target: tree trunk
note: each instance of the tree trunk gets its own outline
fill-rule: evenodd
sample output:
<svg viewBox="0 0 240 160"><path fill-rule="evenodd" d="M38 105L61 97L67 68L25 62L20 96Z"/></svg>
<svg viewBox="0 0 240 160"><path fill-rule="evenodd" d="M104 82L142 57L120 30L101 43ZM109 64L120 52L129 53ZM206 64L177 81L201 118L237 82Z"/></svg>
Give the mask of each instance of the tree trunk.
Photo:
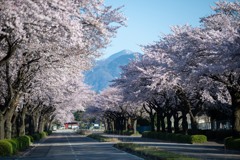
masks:
<svg viewBox="0 0 240 160"><path fill-rule="evenodd" d="M45 119L42 115L39 119L39 125L38 132L40 133L44 131L45 121Z"/></svg>
<svg viewBox="0 0 240 160"><path fill-rule="evenodd" d="M29 127L28 128L28 133L29 135L33 135L34 133L34 127L32 115L27 115L27 122ZM25 125L26 125L26 124L25 123Z"/></svg>
<svg viewBox="0 0 240 160"><path fill-rule="evenodd" d="M161 116L161 113L157 112L157 132L160 132L161 121L161 117L160 119Z"/></svg>
<svg viewBox="0 0 240 160"><path fill-rule="evenodd" d="M233 125L234 123L233 128L233 136L238 137L240 136L240 106L238 107L236 107L234 111L234 115L233 118L234 116Z"/></svg>
<svg viewBox="0 0 240 160"><path fill-rule="evenodd" d="M9 103L8 109L6 111L4 115L4 119L6 120L6 124L5 128L6 126L5 134L5 138L10 139L11 139L12 135L12 118L17 106L18 106L19 101L20 97L20 94L15 94L14 96Z"/></svg>
<svg viewBox="0 0 240 160"><path fill-rule="evenodd" d="M155 119L156 111L154 114L153 109L152 105L153 107L152 103L149 102L147 106L148 106L148 109L144 103L143 106L143 107L145 111L149 114L150 120L151 131L154 132L155 130Z"/></svg>
<svg viewBox="0 0 240 160"><path fill-rule="evenodd" d="M51 123L52 119L51 116L46 116L45 121L45 125L44 129L45 131L49 131L51 127Z"/></svg>
<svg viewBox="0 0 240 160"><path fill-rule="evenodd" d="M172 115L171 112L168 112L167 115L167 131L168 133L172 133L172 123L171 119Z"/></svg>
<svg viewBox="0 0 240 160"><path fill-rule="evenodd" d="M198 124L196 120L195 116L190 109L189 111L191 122L191 128L193 132L193 133L197 133L198 128Z"/></svg>
<svg viewBox="0 0 240 160"><path fill-rule="evenodd" d="M19 136L24 136L25 134L25 120L27 109L27 108L25 105L22 109L21 113L20 114L20 121L19 132Z"/></svg>
<svg viewBox="0 0 240 160"><path fill-rule="evenodd" d="M11 139L12 137L12 124L11 119L12 121L12 116L10 116L6 118L6 124L5 129L6 127L5 134L5 138L7 139Z"/></svg>
<svg viewBox="0 0 240 160"><path fill-rule="evenodd" d="M107 119L107 130L109 131L113 130L111 128L111 120L109 119Z"/></svg>
<svg viewBox="0 0 240 160"><path fill-rule="evenodd" d="M5 122L4 117L1 111L0 112L0 140L4 139L5 136L4 135L5 131L4 130L5 126L4 128Z"/></svg>
<svg viewBox="0 0 240 160"><path fill-rule="evenodd" d="M196 134L198 129L198 124L195 117L193 118L191 117L193 116L190 117L191 121L191 127L193 134Z"/></svg>
<svg viewBox="0 0 240 160"><path fill-rule="evenodd" d="M188 133L187 134L188 128L187 115L188 114L184 111L182 111L182 124L183 134L187 135Z"/></svg>
<svg viewBox="0 0 240 160"><path fill-rule="evenodd" d="M111 122L111 130L114 131L115 129L115 124L113 120Z"/></svg>
<svg viewBox="0 0 240 160"><path fill-rule="evenodd" d="M155 127L154 123L155 119L155 115L153 114L154 115L150 115L150 120L151 130L152 132L155 131Z"/></svg>
<svg viewBox="0 0 240 160"><path fill-rule="evenodd" d="M173 113L174 123L174 133L179 133L179 129L180 131L179 126L179 119L180 121L178 113L176 112Z"/></svg>
<svg viewBox="0 0 240 160"><path fill-rule="evenodd" d="M39 116L40 118L39 113L34 113L33 116L33 121L34 133L37 133L38 132L39 124Z"/></svg>
<svg viewBox="0 0 240 160"><path fill-rule="evenodd" d="M108 121L107 119L104 119L104 123L105 131L108 131L109 130Z"/></svg>
<svg viewBox="0 0 240 160"><path fill-rule="evenodd" d="M240 93L238 92L233 88L228 88L229 92L231 96L232 102L232 126L233 136L235 137L239 137L240 135Z"/></svg>
<svg viewBox="0 0 240 160"><path fill-rule="evenodd" d="M52 126L52 125L54 118L51 118L49 122L48 121L48 125L47 129L48 131L51 130Z"/></svg>
<svg viewBox="0 0 240 160"><path fill-rule="evenodd" d="M135 135L137 132L137 119L133 118L132 120L133 132Z"/></svg>
<svg viewBox="0 0 240 160"><path fill-rule="evenodd" d="M165 120L164 114L163 116L163 112L160 116L161 125L162 131L162 132L166 132L166 128L164 118Z"/></svg>
<svg viewBox="0 0 240 160"><path fill-rule="evenodd" d="M18 128L17 130L18 125L17 122L18 114L19 113L15 112L12 119L12 137L17 137L18 135Z"/></svg>

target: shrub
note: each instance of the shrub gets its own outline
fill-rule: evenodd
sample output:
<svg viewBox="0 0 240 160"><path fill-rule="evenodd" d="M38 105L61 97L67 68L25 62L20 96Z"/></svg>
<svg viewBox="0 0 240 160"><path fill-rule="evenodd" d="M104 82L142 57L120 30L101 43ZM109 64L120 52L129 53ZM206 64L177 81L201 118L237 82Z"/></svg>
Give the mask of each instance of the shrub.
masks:
<svg viewBox="0 0 240 160"><path fill-rule="evenodd" d="M32 136L34 140L35 141L39 141L41 139L41 135L38 133L33 134Z"/></svg>
<svg viewBox="0 0 240 160"><path fill-rule="evenodd" d="M0 140L0 156L11 156L13 153L13 149L11 143L7 140Z"/></svg>
<svg viewBox="0 0 240 160"><path fill-rule="evenodd" d="M147 131L142 133L142 137L146 138L150 138L163 140L175 142L186 143L203 143L207 141L207 137L203 135L187 135L179 134L158 132L151 132Z"/></svg>
<svg viewBox="0 0 240 160"><path fill-rule="evenodd" d="M17 150L21 149L20 148L20 146L18 138L12 138L14 139L10 139L16 142L17 146Z"/></svg>
<svg viewBox="0 0 240 160"><path fill-rule="evenodd" d="M30 139L31 142L34 142L34 140L33 136L29 135L28 135Z"/></svg>
<svg viewBox="0 0 240 160"><path fill-rule="evenodd" d="M225 148L229 149L233 149L240 150L240 138L226 137L228 138L225 138L224 142Z"/></svg>
<svg viewBox="0 0 240 160"><path fill-rule="evenodd" d="M13 153L14 154L16 154L19 148L18 141L15 139L6 139L6 142L7 140L10 144L11 142Z"/></svg>
<svg viewBox="0 0 240 160"><path fill-rule="evenodd" d="M179 134L177 134L176 140L177 142L186 143L192 143L191 140L191 136L187 135Z"/></svg>
<svg viewBox="0 0 240 160"><path fill-rule="evenodd" d="M191 138L191 143L203 143L207 142L207 137L204 135L192 135Z"/></svg>
<svg viewBox="0 0 240 160"><path fill-rule="evenodd" d="M47 137L47 133L45 132L41 132L39 133L40 135L40 139Z"/></svg>
<svg viewBox="0 0 240 160"><path fill-rule="evenodd" d="M47 133L47 135L51 135L52 134L52 130L48 130Z"/></svg>
<svg viewBox="0 0 240 160"><path fill-rule="evenodd" d="M219 140L221 141L225 139L226 137L230 137L232 135L232 131L230 130L219 130L215 131L211 130L198 130L197 133L195 133L191 130L188 130L188 134L191 135L196 135L194 134L200 135L204 135L206 136L208 140L215 140L219 141Z"/></svg>
<svg viewBox="0 0 240 160"><path fill-rule="evenodd" d="M30 137L26 135L24 136L22 136L17 138L19 142L19 150L24 150L28 148L30 146L31 142Z"/></svg>

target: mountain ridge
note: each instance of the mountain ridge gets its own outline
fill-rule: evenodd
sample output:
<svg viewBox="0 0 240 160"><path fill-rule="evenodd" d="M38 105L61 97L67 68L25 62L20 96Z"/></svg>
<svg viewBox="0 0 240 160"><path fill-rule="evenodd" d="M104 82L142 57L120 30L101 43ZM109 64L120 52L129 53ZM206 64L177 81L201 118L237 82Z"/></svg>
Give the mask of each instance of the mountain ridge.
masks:
<svg viewBox="0 0 240 160"><path fill-rule="evenodd" d="M121 51L116 53L104 59L96 61L96 65L90 70L84 73L85 77L85 83L93 87L91 88L97 92L99 92L111 84L111 82L110 81L119 77L121 72L121 70L120 66L126 65L132 60L136 58L136 56L140 56L143 54L136 52L135 52L128 50L123 50Z"/></svg>

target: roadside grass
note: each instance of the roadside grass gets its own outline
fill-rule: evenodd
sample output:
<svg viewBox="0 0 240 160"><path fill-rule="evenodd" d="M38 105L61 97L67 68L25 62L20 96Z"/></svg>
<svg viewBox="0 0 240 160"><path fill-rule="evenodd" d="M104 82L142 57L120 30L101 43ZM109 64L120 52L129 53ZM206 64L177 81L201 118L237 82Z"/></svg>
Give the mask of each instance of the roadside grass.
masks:
<svg viewBox="0 0 240 160"><path fill-rule="evenodd" d="M130 130L124 130L122 131L106 131L103 133L110 134L121 135L136 136L142 136L142 134L141 134L137 131L134 135L134 131L132 130L128 131Z"/></svg>
<svg viewBox="0 0 240 160"><path fill-rule="evenodd" d="M120 142L120 140L116 138L105 137L100 135L101 134L91 134L87 136L87 137L95 139L101 142L117 142L115 143Z"/></svg>
<svg viewBox="0 0 240 160"><path fill-rule="evenodd" d="M134 154L145 159L161 160L198 160L200 159L189 157L187 156L174 153L163 150L157 147L142 146L142 145L130 143L118 143L113 146L124 151L128 152L132 154Z"/></svg>
<svg viewBox="0 0 240 160"><path fill-rule="evenodd" d="M85 129L78 129L76 132L81 135L88 135L92 134L92 131Z"/></svg>

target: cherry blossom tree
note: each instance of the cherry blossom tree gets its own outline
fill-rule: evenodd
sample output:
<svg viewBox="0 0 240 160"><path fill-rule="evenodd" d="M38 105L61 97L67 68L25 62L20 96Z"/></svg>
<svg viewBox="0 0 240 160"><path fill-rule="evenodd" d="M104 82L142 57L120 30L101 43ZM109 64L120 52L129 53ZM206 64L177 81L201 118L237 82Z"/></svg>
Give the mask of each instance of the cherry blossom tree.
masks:
<svg viewBox="0 0 240 160"><path fill-rule="evenodd" d="M97 101L98 105L103 111L105 122L105 128L110 131L118 130L117 131L123 130L125 118L123 113L122 112L119 107L123 97L122 96L121 92L118 88L112 87L108 87L108 88L102 91L98 97Z"/></svg>
<svg viewBox="0 0 240 160"><path fill-rule="evenodd" d="M46 55L55 53L60 58L68 57L69 53L80 56L87 55L92 56L97 54L99 48L103 48L109 43L109 39L114 35L119 27L117 24L124 25L124 17L119 13L119 8L115 9L103 5L103 1L97 0L86 1L86 0L69 1L65 0L63 1L57 0L53 1L49 0L45 1L41 0L34 1L32 0L26 1L22 0L18 1L11 0L7 1L1 1L0 39L2 52L0 52L1 64L5 62L12 57L16 49L33 50L44 51Z"/></svg>
<svg viewBox="0 0 240 160"><path fill-rule="evenodd" d="M68 98L60 92L70 93L74 96L85 93L80 91L80 86L84 86L82 89L87 87L76 82L71 82L71 78L77 75L82 71L90 67L92 62L93 58L99 55L101 49L107 46L111 37L113 37L120 26L124 25L125 18L119 13L120 8L112 9L111 6L104 6L103 1L98 0L84 1L62 1L58 0L50 1L34 0L20 1L9 0L0 2L0 12L1 16L0 23L0 69L2 82L0 86L1 90L1 111L0 118L1 128L1 134L0 139L4 138L3 132L5 120L9 123L6 136L11 137L11 118L17 107L19 106L21 97L26 94L35 93L34 101L36 105L34 105L32 111L40 113L39 109L47 114L53 114L57 108L59 101L63 104L61 97ZM63 83L66 88L61 90L53 87L58 87ZM80 98L83 106L86 98ZM79 102L75 99L72 99L73 105ZM78 83L77 89L73 92L71 89L75 88ZM32 92L37 89L41 89L36 92ZM57 98L61 99L58 101Z"/></svg>
<svg viewBox="0 0 240 160"><path fill-rule="evenodd" d="M179 26L173 28L173 33L163 38L169 57L173 62L171 68L176 71L175 74L182 78L181 83L183 82L193 90L194 86L201 85L199 82L204 81L203 88L209 91L210 86L214 86L218 87L218 93L215 93L218 100L224 103L231 103L233 116L233 129L235 133L239 130L237 126L239 122L238 117L238 110L237 95L239 91L238 88L238 68L239 34L239 2L217 2L214 9L216 13L210 16L202 18L202 22L203 26L200 28L193 28L189 26L177 27ZM210 102L213 96L209 96ZM227 90L228 94L223 93ZM229 110L229 108L225 108L224 110ZM155 47L160 45L158 43ZM202 96L206 98L203 94Z"/></svg>
<svg viewBox="0 0 240 160"><path fill-rule="evenodd" d="M1 109L0 114L1 131L0 138L4 138L4 128L6 127L6 129L5 128L7 138L11 137L12 124L11 120L14 113L18 105L21 98L25 92L28 92L28 89L31 85L31 80L36 74L36 73L39 69L39 65L37 65L40 58L35 57L31 57L30 55L26 53L27 56L17 59L13 59L9 61L6 62L4 66L1 66L1 72L2 74L0 75L1 83L0 87L1 89ZM6 126L4 125L6 122Z"/></svg>
<svg viewBox="0 0 240 160"><path fill-rule="evenodd" d="M223 112L229 114L231 109L229 104L233 102L235 98L232 96L233 84L237 85L238 59L238 54L239 43L238 45L239 33L238 10L239 2L228 3L224 2L217 2L216 14L202 19L203 27L199 28L194 28L187 25L181 27L177 26L172 28L172 33L164 36L157 42L151 45L144 46L145 57L138 63L128 65L124 71L120 79L116 79L117 84L125 89L131 95L128 99L140 100L148 100L153 108L157 105L159 109L165 108L158 112L166 114L175 107L182 112L183 126L187 131L187 125L186 114L190 114L192 129L197 129L196 115L214 109L218 106ZM233 109L234 116L236 120L236 113ZM223 83L229 81L228 85ZM235 86L234 90L238 89ZM159 96L154 97L155 94ZM240 121L233 121L238 123ZM171 97L173 94L176 96Z"/></svg>
<svg viewBox="0 0 240 160"><path fill-rule="evenodd" d="M213 8L216 13L212 15L207 17L202 18L202 22L204 27L204 30L201 35L202 35L205 41L200 41L201 46L205 46L203 51L198 53L195 59L198 64L196 71L200 71L201 75L209 77L213 81L221 86L223 85L228 91L231 98L232 110L233 126L233 130L235 135L240 135L240 113L239 94L240 90L239 75L239 60L240 38L239 36L240 4L238 1L234 2L223 2L219 1L221 2L216 3L217 6ZM197 35L196 38L200 38ZM204 59L205 56L208 59Z"/></svg>

